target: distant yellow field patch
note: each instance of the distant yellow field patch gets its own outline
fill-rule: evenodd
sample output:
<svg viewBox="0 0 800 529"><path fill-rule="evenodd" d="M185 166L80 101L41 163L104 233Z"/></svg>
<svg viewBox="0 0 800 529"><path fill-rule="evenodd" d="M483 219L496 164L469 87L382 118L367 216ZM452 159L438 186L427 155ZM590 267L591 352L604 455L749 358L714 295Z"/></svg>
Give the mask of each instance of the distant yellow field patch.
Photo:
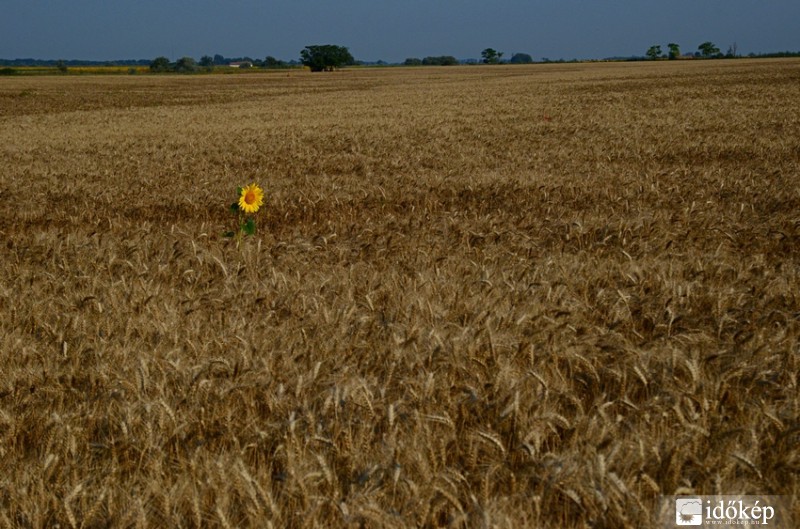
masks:
<svg viewBox="0 0 800 529"><path fill-rule="evenodd" d="M120 65L116 66L68 66L66 74L91 74L95 75L112 74L136 74L149 72L149 66L133 66ZM13 68L18 74L33 75L64 74L56 66L14 66Z"/></svg>
<svg viewBox="0 0 800 529"><path fill-rule="evenodd" d="M68 73L91 74L119 74L142 73L150 71L148 66L131 66L121 65L119 66L88 66L68 67Z"/></svg>

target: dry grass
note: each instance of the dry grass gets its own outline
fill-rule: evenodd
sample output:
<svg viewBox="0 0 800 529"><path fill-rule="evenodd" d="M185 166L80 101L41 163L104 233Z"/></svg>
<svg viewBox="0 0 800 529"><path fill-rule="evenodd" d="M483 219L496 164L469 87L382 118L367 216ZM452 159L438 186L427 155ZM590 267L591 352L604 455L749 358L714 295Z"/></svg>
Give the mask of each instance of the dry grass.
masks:
<svg viewBox="0 0 800 529"><path fill-rule="evenodd" d="M800 489L800 391L800 61L759 61L407 69L200 77L70 77L1 79L0 102L0 527L650 527L660 494L765 493L789 495L796 514ZM234 188L254 180L268 190L258 235L238 249L222 237Z"/></svg>

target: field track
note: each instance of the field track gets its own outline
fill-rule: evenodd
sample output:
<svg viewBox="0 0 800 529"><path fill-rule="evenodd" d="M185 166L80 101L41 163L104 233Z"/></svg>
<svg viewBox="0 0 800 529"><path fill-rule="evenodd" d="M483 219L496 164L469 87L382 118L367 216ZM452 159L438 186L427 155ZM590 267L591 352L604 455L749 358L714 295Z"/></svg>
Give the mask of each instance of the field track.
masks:
<svg viewBox="0 0 800 529"><path fill-rule="evenodd" d="M224 76L72 76L0 77L0 528L209 527L443 527L652 528L662 494L774 494L787 496L797 521L800 513L800 60L718 60L480 67L353 69L318 75L300 71ZM256 235L237 245L221 235L232 227L236 187L255 181L266 189Z"/></svg>

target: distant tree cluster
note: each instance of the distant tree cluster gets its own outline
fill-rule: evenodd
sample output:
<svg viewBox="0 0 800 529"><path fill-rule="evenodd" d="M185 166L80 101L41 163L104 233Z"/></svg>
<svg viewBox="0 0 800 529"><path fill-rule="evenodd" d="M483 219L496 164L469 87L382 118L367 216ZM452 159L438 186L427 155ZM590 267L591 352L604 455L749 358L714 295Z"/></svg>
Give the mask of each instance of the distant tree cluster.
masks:
<svg viewBox="0 0 800 529"><path fill-rule="evenodd" d="M747 55L747 57L752 58L787 58L800 57L800 51L795 52L789 51L784 51L780 52L776 52L758 53L752 52Z"/></svg>
<svg viewBox="0 0 800 529"><path fill-rule="evenodd" d="M160 56L152 60L149 66L151 72L158 73L173 71L173 67L172 64L168 58L163 56Z"/></svg>
<svg viewBox="0 0 800 529"><path fill-rule="evenodd" d="M492 48L486 48L481 52L482 62L485 64L499 64L503 55L503 52L499 52Z"/></svg>
<svg viewBox="0 0 800 529"><path fill-rule="evenodd" d="M670 60L675 60L680 58L681 54L679 45L675 43L670 43L667 45L668 51L669 50L667 54L664 54L660 45L656 45L652 46L647 50L646 55L649 59L654 60L662 58L667 58Z"/></svg>
<svg viewBox="0 0 800 529"><path fill-rule="evenodd" d="M218 54L211 56L205 55L198 61L190 57L182 57L174 62L163 56L150 60L88 61L74 60L0 59L0 75L14 75L21 72L13 66L43 66L52 67L65 74L71 66L149 66L151 73L182 73L209 72L220 66L234 66L240 69L256 68L269 69L292 68L302 64L314 71L329 71L349 65L389 65L384 60L368 63L355 60L347 47L334 45L310 45L300 51L300 60L283 61L268 54L264 60L247 57L227 58ZM534 62L532 56L526 53L514 53L508 61L503 59L504 53L493 48L485 48L481 53L480 61L474 58L461 61L452 55L430 56L423 58L407 58L402 64L406 66L446 66L463 64L529 64ZM650 46L645 54L646 58L653 60L689 58L731 58L740 57L737 44L733 43L724 54L713 42L707 41L699 45L696 52L682 55L680 45L672 42L666 45L666 53L659 44ZM800 52L785 51L758 54L750 53L747 57L800 57ZM619 57L612 60L641 60L642 56ZM554 61L543 57L542 62L566 62L562 60ZM131 67L131 74L136 71Z"/></svg>
<svg viewBox="0 0 800 529"><path fill-rule="evenodd" d="M199 64L191 57L183 57L172 63L167 57L161 56L152 60L149 66L151 72L158 73L174 72L175 73L193 73L205 69L211 68L209 58L210 57L204 56Z"/></svg>
<svg viewBox="0 0 800 529"><path fill-rule="evenodd" d="M504 53L491 48L486 48L481 53L481 62L484 64L500 64L504 62L502 58ZM507 62L511 64L532 64L534 61L531 55L526 53L514 53Z"/></svg>
<svg viewBox="0 0 800 529"><path fill-rule="evenodd" d="M447 66L456 65L460 62L453 56L449 55L444 55L440 56L428 56L422 59L422 65L439 66Z"/></svg>
<svg viewBox="0 0 800 529"><path fill-rule="evenodd" d="M454 56L446 55L441 56L429 56L422 59L416 58L407 58L402 65L409 66L418 66L422 65L427 66L447 66L459 64L459 61Z"/></svg>
<svg viewBox="0 0 800 529"><path fill-rule="evenodd" d="M267 56L264 61L263 66L264 68L273 69L281 69L290 67L291 65L285 61L276 58L272 56Z"/></svg>
<svg viewBox="0 0 800 529"><path fill-rule="evenodd" d="M235 66L241 69L254 68L276 69L293 67L299 64L295 61L287 62L268 55L264 60L254 59L248 57L226 58L218 54L213 56L206 55L201 58L199 62L190 57L183 57L174 62L163 56L153 59L149 64L150 71L156 73L186 73L209 72L220 66Z"/></svg>
<svg viewBox="0 0 800 529"><path fill-rule="evenodd" d="M428 56L423 59L415 58L407 58L402 64L405 66L420 66L425 65L442 66L455 65L461 62L454 57L449 55L443 56ZM491 48L486 48L481 53L481 64L500 64L504 62L502 59L504 53ZM534 62L532 56L526 53L515 53L507 62L511 64L529 64ZM465 64L478 64L479 61L472 59L468 59L462 62Z"/></svg>
<svg viewBox="0 0 800 529"><path fill-rule="evenodd" d="M652 60L656 60L664 56L660 45L652 45L647 51L645 56Z"/></svg>
<svg viewBox="0 0 800 529"><path fill-rule="evenodd" d="M0 59L0 66L12 67L16 66L21 67L26 66L55 67L64 66L68 67L89 66L146 66L151 62L145 59L141 60L125 60L103 61L81 60L50 60L27 58L19 59Z"/></svg>
<svg viewBox="0 0 800 529"><path fill-rule="evenodd" d="M712 42L708 41L699 45L698 49L700 53L703 58L718 58L722 57L722 55L719 48L715 46Z"/></svg>
<svg viewBox="0 0 800 529"><path fill-rule="evenodd" d="M515 53L509 61L512 64L530 64L534 62L532 56L526 53Z"/></svg>
<svg viewBox="0 0 800 529"><path fill-rule="evenodd" d="M355 64L355 60L352 55L346 47L334 45L311 45L304 48L301 52L301 63L305 66L309 67L313 72L330 71L343 66Z"/></svg>
<svg viewBox="0 0 800 529"><path fill-rule="evenodd" d="M427 56L422 59L421 64L427 66L451 66L459 64L459 60L455 57L451 55L443 55L439 56Z"/></svg>
<svg viewBox="0 0 800 529"><path fill-rule="evenodd" d="M696 58L711 58L734 57L738 56L737 51L737 47L735 43L730 47L727 54L723 55L718 47L710 41L706 41L698 46L698 51L692 56ZM681 58L680 46L674 42L667 44L668 52L664 53L660 45L656 45L650 46L645 55L648 59L653 60L665 59L674 60Z"/></svg>

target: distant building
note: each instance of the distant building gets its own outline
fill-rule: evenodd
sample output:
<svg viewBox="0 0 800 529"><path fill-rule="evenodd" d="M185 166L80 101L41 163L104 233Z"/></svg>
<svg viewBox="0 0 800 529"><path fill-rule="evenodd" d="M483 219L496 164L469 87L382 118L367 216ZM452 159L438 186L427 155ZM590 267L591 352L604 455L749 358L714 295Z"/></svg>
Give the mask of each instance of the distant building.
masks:
<svg viewBox="0 0 800 529"><path fill-rule="evenodd" d="M238 61L236 62L232 62L228 64L229 67L236 68L250 68L253 66L252 62L248 61Z"/></svg>

